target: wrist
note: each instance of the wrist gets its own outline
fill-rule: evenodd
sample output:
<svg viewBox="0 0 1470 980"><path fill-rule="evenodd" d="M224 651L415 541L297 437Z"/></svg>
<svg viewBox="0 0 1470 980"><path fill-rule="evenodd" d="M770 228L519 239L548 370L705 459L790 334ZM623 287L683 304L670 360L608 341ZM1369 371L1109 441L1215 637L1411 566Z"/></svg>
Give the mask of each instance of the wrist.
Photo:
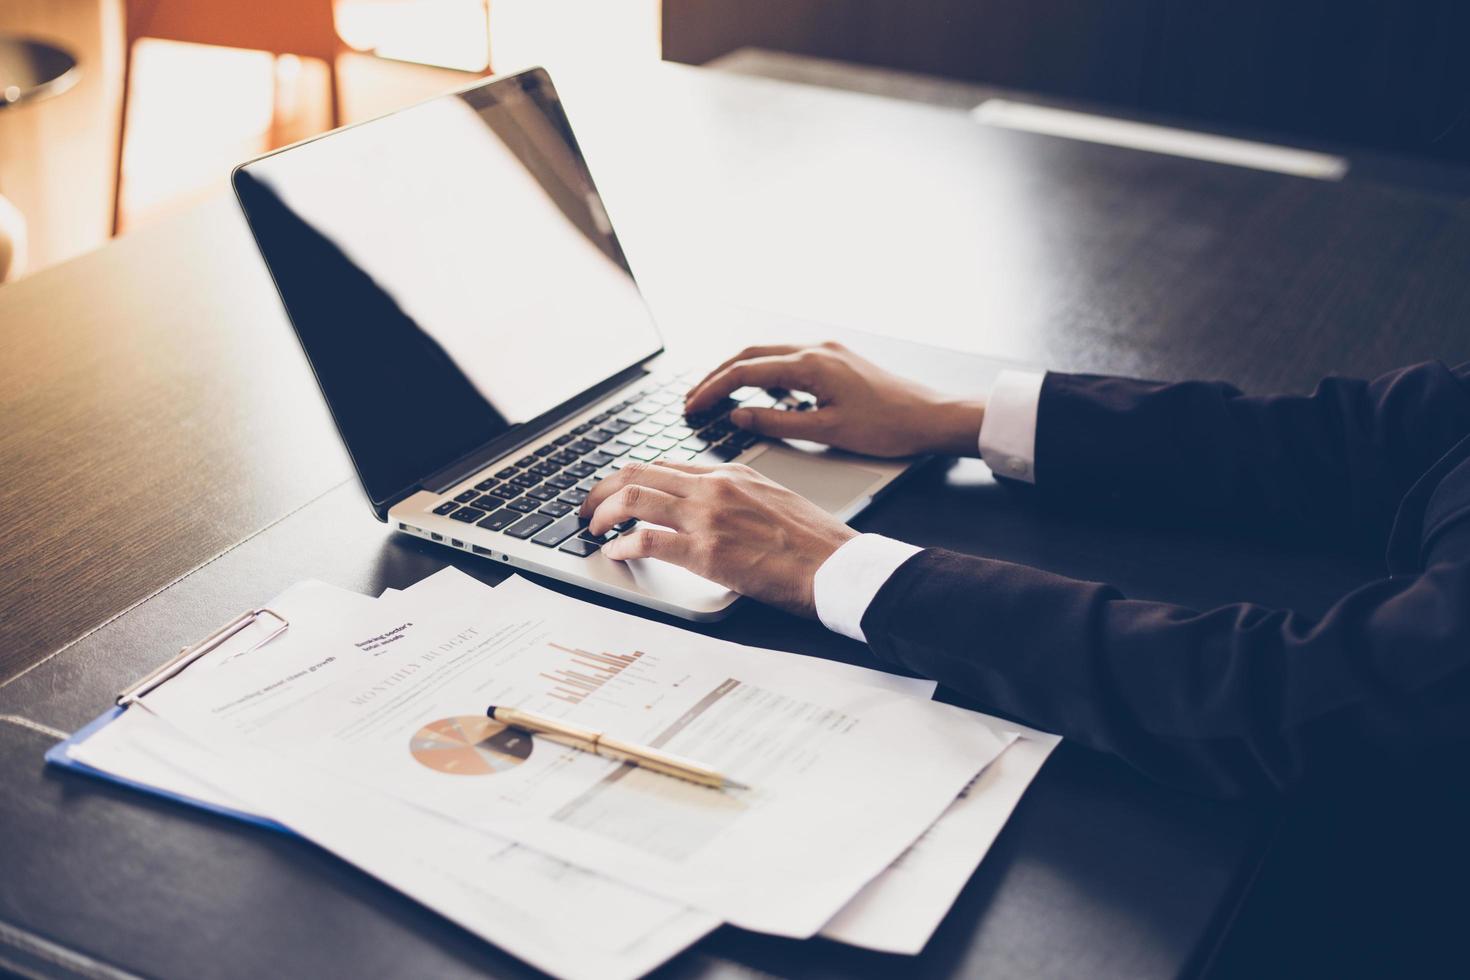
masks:
<svg viewBox="0 0 1470 980"><path fill-rule="evenodd" d="M984 420L985 404L984 400L944 400L933 405L922 421L927 426L927 437L921 441L922 451L928 453L961 457L979 457L979 434Z"/></svg>

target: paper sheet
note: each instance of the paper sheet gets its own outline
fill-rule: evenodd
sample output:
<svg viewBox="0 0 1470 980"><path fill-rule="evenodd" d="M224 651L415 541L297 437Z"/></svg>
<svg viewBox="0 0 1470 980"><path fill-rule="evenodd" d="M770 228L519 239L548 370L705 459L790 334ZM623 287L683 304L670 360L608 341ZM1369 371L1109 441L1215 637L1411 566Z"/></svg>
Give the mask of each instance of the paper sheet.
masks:
<svg viewBox="0 0 1470 980"><path fill-rule="evenodd" d="M720 924L717 917L542 855L498 837L465 828L339 780L321 779L285 790L247 766L227 765L219 754L205 749L137 706L71 751L74 758L118 775L231 808L269 816L542 971L565 978L632 978L650 971ZM248 656L237 656L239 645L229 646L184 672L198 678L217 672L224 677L252 660L268 660L279 672L303 673L321 687L336 670L351 670L356 660L370 658L345 638L372 636L353 627L373 628L372 615L387 609L367 598L314 581L294 587L271 602L293 625L281 638ZM364 811L374 814L371 823L356 819Z"/></svg>
<svg viewBox="0 0 1470 980"><path fill-rule="evenodd" d="M993 843L1032 780L1060 740L1057 736L1036 732L1022 735L976 778L975 782L915 844L860 892L820 931L823 937L888 953L917 954L922 950Z"/></svg>
<svg viewBox="0 0 1470 980"><path fill-rule="evenodd" d="M487 868L463 861L464 845L454 848L455 835L477 834L426 812L373 794L384 825L398 821L404 839L425 837L422 827L431 825L447 859L436 858L436 849L406 848L384 855L375 832L347 833L332 813L363 789L342 781L322 781L299 788L294 796L238 776L235 788L271 797L276 819L289 815L295 829L438 912L548 972L563 976L630 976L652 968L715 926L715 919L489 835L477 835ZM1007 739L1017 730L1023 733L897 861L861 889L820 931L829 938L887 952L918 952L932 934L1058 739L980 714L970 715ZM219 773L217 761L146 712L130 711L71 752L97 768L222 806L249 811L252 804L188 772ZM748 655L920 698L932 697L935 683L825 660L747 648ZM386 590L384 600L425 588L449 602L485 603L497 594L463 573L446 570L403 591ZM361 619L377 600L310 582L319 616ZM539 896L545 903L518 901L512 913L483 884L492 869L494 880L514 882L518 894ZM599 943L598 927L611 928L620 942ZM579 917L572 898L596 898ZM621 915L601 914L609 898ZM549 919L537 910L557 910Z"/></svg>
<svg viewBox="0 0 1470 980"><path fill-rule="evenodd" d="M285 675L263 658L227 672L186 673L145 699L150 709L211 744L262 753L283 786L330 774L692 906L746 927L790 936L810 936L923 832L1008 742L951 707L845 682L725 642L581 603L515 578L494 590L495 602L467 602L448 584L439 598L416 589L411 604L380 620L376 638L357 645L378 655L353 673L321 686L311 674ZM453 768L490 703L525 707L713 764L753 787L751 791L713 791L538 740L512 751L496 742L474 779Z"/></svg>

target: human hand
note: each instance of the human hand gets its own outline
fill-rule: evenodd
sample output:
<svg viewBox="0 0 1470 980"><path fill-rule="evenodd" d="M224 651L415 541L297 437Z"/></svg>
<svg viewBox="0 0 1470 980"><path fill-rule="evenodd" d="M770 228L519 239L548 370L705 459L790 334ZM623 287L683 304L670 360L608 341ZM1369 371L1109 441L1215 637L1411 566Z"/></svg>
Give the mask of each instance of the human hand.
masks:
<svg viewBox="0 0 1470 980"><path fill-rule="evenodd" d="M983 401L950 399L880 368L839 344L830 341L812 348L787 345L749 347L724 363L691 389L686 401L685 414L702 412L740 387L785 388L809 393L817 397L817 408L810 411L788 411L766 408L738 408L730 415L734 425L771 437L809 440L873 456L894 457L929 453L976 456L984 406Z"/></svg>
<svg viewBox="0 0 1470 980"><path fill-rule="evenodd" d="M745 466L731 464L714 466L662 461L651 463L631 463L596 484L582 505L581 517L590 519L590 531L597 535L632 517L661 527L639 527L604 544L602 554L617 561L650 556L676 564L743 594L808 617L815 616L813 582L816 571L832 553L857 533L805 498Z"/></svg>

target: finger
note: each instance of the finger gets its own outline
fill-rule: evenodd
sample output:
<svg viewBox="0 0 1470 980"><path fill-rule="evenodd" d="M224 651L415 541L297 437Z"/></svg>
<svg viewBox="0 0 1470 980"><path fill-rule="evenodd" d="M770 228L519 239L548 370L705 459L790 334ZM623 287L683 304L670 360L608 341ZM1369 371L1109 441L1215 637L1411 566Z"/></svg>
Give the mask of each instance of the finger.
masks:
<svg viewBox="0 0 1470 980"><path fill-rule="evenodd" d="M683 514L687 503L685 499L660 490L636 484L630 484L620 489L604 500L591 515L589 529L594 534L603 534L615 525L634 518L680 530L683 523Z"/></svg>
<svg viewBox="0 0 1470 980"><path fill-rule="evenodd" d="M697 384L691 388L691 393L720 371L736 363L757 358L794 354L802 348L795 345L765 345L748 347L719 364L713 369Z"/></svg>
<svg viewBox="0 0 1470 980"><path fill-rule="evenodd" d="M825 433L829 431L834 420L834 409L829 408L806 411L796 411L765 408L738 408L730 414L731 421L737 426L748 431L776 438L786 438L820 440Z"/></svg>
<svg viewBox="0 0 1470 980"><path fill-rule="evenodd" d="M669 531L646 528L638 528L632 532L615 538L602 547L601 553L610 559L622 561L638 558L656 558L687 567L689 556L688 542L685 536Z"/></svg>
<svg viewBox="0 0 1470 980"><path fill-rule="evenodd" d="M742 361L718 371L691 393L686 404L686 411L695 412L703 410L735 390L744 386L797 388L803 390L812 390L813 380L809 365L796 355L781 355Z"/></svg>
<svg viewBox="0 0 1470 980"><path fill-rule="evenodd" d="M688 474L672 468L634 461L596 483L589 492L580 509L580 517L588 517L607 499L627 485L637 484L650 487L677 496L686 496L693 490L692 477Z"/></svg>
<svg viewBox="0 0 1470 980"><path fill-rule="evenodd" d="M715 471L719 464L696 463L666 459L655 460L651 465L675 470L684 473L695 475L707 474ZM688 496L688 493L682 493L683 496Z"/></svg>

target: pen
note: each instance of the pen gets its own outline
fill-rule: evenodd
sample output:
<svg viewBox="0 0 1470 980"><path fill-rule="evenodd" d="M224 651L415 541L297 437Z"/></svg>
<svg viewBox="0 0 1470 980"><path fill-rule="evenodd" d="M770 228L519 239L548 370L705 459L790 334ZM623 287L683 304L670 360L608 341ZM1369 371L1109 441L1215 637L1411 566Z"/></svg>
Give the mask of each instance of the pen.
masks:
<svg viewBox="0 0 1470 980"><path fill-rule="evenodd" d="M530 734L542 736L563 745L713 788L749 789L708 766L651 747L636 745L595 731L574 726L556 719L517 709L491 705L486 711L488 717L507 726Z"/></svg>

